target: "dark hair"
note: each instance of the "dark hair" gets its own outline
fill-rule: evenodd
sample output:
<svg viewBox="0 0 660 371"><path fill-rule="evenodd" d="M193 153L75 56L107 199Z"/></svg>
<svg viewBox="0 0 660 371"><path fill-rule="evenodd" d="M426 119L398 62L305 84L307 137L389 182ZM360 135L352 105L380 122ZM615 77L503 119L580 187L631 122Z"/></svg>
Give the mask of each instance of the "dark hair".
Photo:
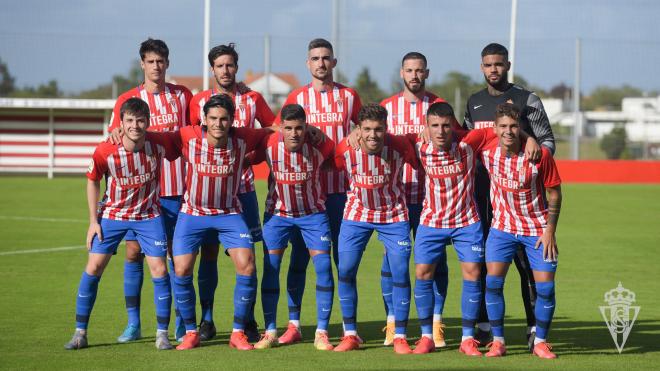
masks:
<svg viewBox="0 0 660 371"><path fill-rule="evenodd" d="M230 120L234 120L235 106L233 100L231 97L225 94L219 94L210 97L208 101L204 104L203 108L204 116L206 116L211 108L218 107L225 109L229 114Z"/></svg>
<svg viewBox="0 0 660 371"><path fill-rule="evenodd" d="M387 125L387 117L388 113L385 108L376 103L368 103L361 108L358 114L358 125L361 125L362 121L369 120L376 121Z"/></svg>
<svg viewBox="0 0 660 371"><path fill-rule="evenodd" d="M509 117L517 121L518 121L521 113L519 108L514 105L510 103L503 103L496 106L495 115L496 120L501 117Z"/></svg>
<svg viewBox="0 0 660 371"><path fill-rule="evenodd" d="M454 111L452 107L449 103L445 102L435 102L429 107L426 113L427 117L429 116L448 117L455 118Z"/></svg>
<svg viewBox="0 0 660 371"><path fill-rule="evenodd" d="M286 104L281 110L281 121L301 121L306 124L306 115L303 107L298 104Z"/></svg>
<svg viewBox="0 0 660 371"><path fill-rule="evenodd" d="M410 52L406 54L405 53L401 63L403 67L403 65L406 60L415 59L419 59L423 61L426 68L427 64L427 60L425 56L421 53L417 52Z"/></svg>
<svg viewBox="0 0 660 371"><path fill-rule="evenodd" d="M238 66L238 58L239 60L238 54L235 50L235 43L230 43L227 45L219 45L214 47L209 51L208 58L209 63L212 67L214 63L215 59L223 55L230 55L233 57L235 66Z"/></svg>
<svg viewBox="0 0 660 371"><path fill-rule="evenodd" d="M310 41L310 42L308 46L308 51L313 49L320 48L326 48L330 50L330 51L334 53L332 44L328 41L322 38L317 38Z"/></svg>
<svg viewBox="0 0 660 371"><path fill-rule="evenodd" d="M141 59L143 61L147 53L152 52L162 57L167 61L169 57L169 50L165 42L161 40L157 39L148 38L146 41L142 42L139 51Z"/></svg>
<svg viewBox="0 0 660 371"><path fill-rule="evenodd" d="M482 50L481 55L482 58L488 55L502 55L508 62L508 50L503 45L496 43L490 43Z"/></svg>
<svg viewBox="0 0 660 371"><path fill-rule="evenodd" d="M133 97L134 98L130 98L123 103L120 108L120 119L124 119L124 114L127 113L132 114L136 116L144 116L148 123L150 116L150 110L148 104L144 101L142 99Z"/></svg>

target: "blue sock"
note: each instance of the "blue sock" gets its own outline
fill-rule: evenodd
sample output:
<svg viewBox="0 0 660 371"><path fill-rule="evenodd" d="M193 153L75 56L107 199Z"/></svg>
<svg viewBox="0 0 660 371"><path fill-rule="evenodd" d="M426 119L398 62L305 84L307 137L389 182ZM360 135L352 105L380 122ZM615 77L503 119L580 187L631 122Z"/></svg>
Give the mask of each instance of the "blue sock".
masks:
<svg viewBox="0 0 660 371"><path fill-rule="evenodd" d="M156 310L157 324L157 330L167 330L169 325L171 310L172 300L170 280L169 276L165 276L158 278L151 278L154 285L154 301Z"/></svg>
<svg viewBox="0 0 660 371"><path fill-rule="evenodd" d="M406 329L409 316L410 306L410 299L411 293L409 271L409 256L404 256L392 254L388 254L388 258L393 280L393 297L395 321L395 334L402 335L406 335Z"/></svg>
<svg viewBox="0 0 660 371"><path fill-rule="evenodd" d="M386 254L383 255L381 270L381 288L385 310L387 316L394 316L394 306L392 298L392 274L390 268L388 259Z"/></svg>
<svg viewBox="0 0 660 371"><path fill-rule="evenodd" d="M438 315L442 315L447 294L448 282L448 274L447 255L445 252L441 257L436 266L434 274L434 283L433 287L434 293L434 306L433 313Z"/></svg>
<svg viewBox="0 0 660 371"><path fill-rule="evenodd" d="M246 322L247 315L252 306L252 302L256 299L257 278L256 273L254 275L248 276L236 274L236 281L234 293L234 311L233 328L238 329L244 329Z"/></svg>
<svg viewBox="0 0 660 371"><path fill-rule="evenodd" d="M133 326L140 327L140 300L144 274L143 271L143 262L132 262L124 261L124 293L127 313L128 315L128 324Z"/></svg>
<svg viewBox="0 0 660 371"><path fill-rule="evenodd" d="M363 251L344 251L339 255L338 278L338 292L343 319L344 331L357 331L356 320L356 311L358 300L356 284L356 277Z"/></svg>
<svg viewBox="0 0 660 371"><path fill-rule="evenodd" d="M98 284L100 280L100 276L96 276L90 275L83 271L79 285L76 302L76 328L83 329L87 329L89 319L96 297L98 289Z"/></svg>
<svg viewBox="0 0 660 371"><path fill-rule="evenodd" d="M172 290L174 300L173 300L175 311L175 329L179 328L183 324L183 320L181 314L179 310L178 305L176 298L175 279L175 270L173 260L168 258L167 260L168 264L168 274L170 279L170 283Z"/></svg>
<svg viewBox="0 0 660 371"><path fill-rule="evenodd" d="M193 275L181 276L175 275L174 281L175 281L174 289L177 306L182 318L187 331L197 330L195 306L196 298L195 289L193 283Z"/></svg>
<svg viewBox="0 0 660 371"><path fill-rule="evenodd" d="M504 277L488 275L486 277L486 294L485 292L486 307L493 336L503 337L504 335L503 325L505 309L505 305L503 292L504 282Z"/></svg>
<svg viewBox="0 0 660 371"><path fill-rule="evenodd" d="M480 281L471 281L463 279L463 284L461 301L462 323L462 330L463 336L474 336L474 328L478 317L481 304L481 286Z"/></svg>
<svg viewBox="0 0 660 371"><path fill-rule="evenodd" d="M280 290L279 275L283 255L271 254L266 253L264 256L263 266L264 266L263 274L261 284L261 291L262 307L264 315L265 325L266 330L276 330L276 323L277 307L279 299Z"/></svg>
<svg viewBox="0 0 660 371"><path fill-rule="evenodd" d="M300 320L301 305L305 287L306 279L306 271L310 258L309 253L299 232L297 231L292 234L291 241L292 248L289 268L287 276L287 288L289 315L289 320Z"/></svg>
<svg viewBox="0 0 660 371"><path fill-rule="evenodd" d="M213 322L213 317L212 315L213 311L214 297L218 282L218 276L217 261L200 260L198 271L198 282L199 296L201 308L202 320L204 321Z"/></svg>
<svg viewBox="0 0 660 371"><path fill-rule="evenodd" d="M416 279L414 291L415 301L422 334L432 334L433 308L434 293L433 290L433 280L428 280Z"/></svg>
<svg viewBox="0 0 660 371"><path fill-rule="evenodd" d="M317 313L317 330L327 330L333 304L334 282L333 280L331 259L329 254L318 254L312 258L316 274L316 291Z"/></svg>
<svg viewBox="0 0 660 371"><path fill-rule="evenodd" d="M547 339L547 335L550 328L554 313L556 301L555 296L555 284L553 280L548 282L536 282L537 297L535 306L536 328L536 337L542 339Z"/></svg>

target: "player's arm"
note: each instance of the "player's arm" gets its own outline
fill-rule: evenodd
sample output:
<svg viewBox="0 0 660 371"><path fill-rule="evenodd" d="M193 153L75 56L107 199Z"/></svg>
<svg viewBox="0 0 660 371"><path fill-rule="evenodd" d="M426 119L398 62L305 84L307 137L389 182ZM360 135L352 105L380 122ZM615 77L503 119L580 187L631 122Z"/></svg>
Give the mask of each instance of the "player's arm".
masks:
<svg viewBox="0 0 660 371"><path fill-rule="evenodd" d="M275 116L272 111L268 104L263 97L259 93L256 100L256 118L259 122L262 128L272 126L275 120Z"/></svg>
<svg viewBox="0 0 660 371"><path fill-rule="evenodd" d="M536 140L531 136L526 133L522 130L520 132L520 137L521 141L526 143L525 146L525 157L529 160L533 162L537 162L541 157L542 152L540 146Z"/></svg>
<svg viewBox="0 0 660 371"><path fill-rule="evenodd" d="M537 249L541 243L543 246L543 259L549 261L557 261L558 251L555 235L561 209L562 197L561 186L559 185L552 187L546 187L546 193L548 208L547 225L542 235L536 243L536 247Z"/></svg>
<svg viewBox="0 0 660 371"><path fill-rule="evenodd" d="M294 91L290 93L285 101L282 106L283 107L289 104L297 104L297 102L295 98L297 91L294 90ZM279 125L281 122L281 108L274 120L274 124Z"/></svg>
<svg viewBox="0 0 660 371"><path fill-rule="evenodd" d="M86 174L87 180L86 192L88 207L89 225L86 237L86 246L89 251L91 248L91 243L95 234L101 242L103 239L101 227L98 221L97 206L100 194L100 181L104 176L107 171L107 166L103 156L99 147L97 147L92 157L92 160Z"/></svg>
<svg viewBox="0 0 660 371"><path fill-rule="evenodd" d="M165 149L165 158L169 161L173 161L180 157L181 155L182 142L181 137L181 130L176 132L149 132L148 135L153 138L157 140L162 144Z"/></svg>
<svg viewBox="0 0 660 371"><path fill-rule="evenodd" d="M200 97L199 95L195 95L191 100L189 110L189 124L192 125L199 125L201 120L199 103Z"/></svg>
<svg viewBox="0 0 660 371"><path fill-rule="evenodd" d="M527 119L530 125L531 129L539 144L544 146L549 149L553 155L555 151L555 140L550 123L541 100L536 94L532 93L528 96L526 111Z"/></svg>
<svg viewBox="0 0 660 371"><path fill-rule="evenodd" d="M349 147L346 139L344 139L336 146L334 154L334 165L337 170L345 170L346 166L345 152L349 151Z"/></svg>
<svg viewBox="0 0 660 371"><path fill-rule="evenodd" d="M183 116L184 120L186 120L189 122L185 122L183 126L192 125L193 125L197 124L190 120L191 114L191 104L193 96L191 91L187 88L183 86L180 86L183 88L183 92L185 103L185 111Z"/></svg>
<svg viewBox="0 0 660 371"><path fill-rule="evenodd" d="M474 129L474 124L470 111L470 105L471 103L469 99L468 100L466 104L466 110L464 115L463 128L466 130L470 130Z"/></svg>

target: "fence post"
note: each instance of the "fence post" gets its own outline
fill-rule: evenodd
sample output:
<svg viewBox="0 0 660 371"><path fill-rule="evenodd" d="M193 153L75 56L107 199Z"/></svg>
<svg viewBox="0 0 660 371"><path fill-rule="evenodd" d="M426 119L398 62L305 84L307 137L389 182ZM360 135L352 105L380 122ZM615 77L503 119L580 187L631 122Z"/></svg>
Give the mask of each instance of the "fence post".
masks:
<svg viewBox="0 0 660 371"><path fill-rule="evenodd" d="M49 108L49 126L48 149L48 179L52 179L54 172L54 157L55 153L54 146L55 148L54 137L54 115L53 108Z"/></svg>

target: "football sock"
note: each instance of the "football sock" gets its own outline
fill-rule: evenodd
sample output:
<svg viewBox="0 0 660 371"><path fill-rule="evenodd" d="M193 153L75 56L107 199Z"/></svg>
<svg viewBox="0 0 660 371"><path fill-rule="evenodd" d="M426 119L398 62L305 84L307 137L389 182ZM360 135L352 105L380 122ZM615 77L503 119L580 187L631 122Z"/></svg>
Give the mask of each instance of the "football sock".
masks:
<svg viewBox="0 0 660 371"><path fill-rule="evenodd" d="M289 313L289 320L300 320L301 305L305 287L306 279L306 272L310 257L301 235L300 232L297 231L292 234L291 241L292 249L290 259L290 263L287 278L287 290Z"/></svg>
<svg viewBox="0 0 660 371"><path fill-rule="evenodd" d="M410 309L410 299L411 293L409 271L409 256L392 254L388 254L388 258L393 280L393 297L395 320L395 334L405 335Z"/></svg>
<svg viewBox="0 0 660 371"><path fill-rule="evenodd" d="M173 259L167 258L168 268L168 272L170 279L170 283L172 290L174 300L173 300L175 311L175 329L179 328L183 323L182 317L178 308L178 304L176 299L175 278L175 269Z"/></svg>
<svg viewBox="0 0 660 371"><path fill-rule="evenodd" d="M415 302L422 334L427 334L432 333L433 317L432 311L433 309L433 280L428 280L416 279L414 291Z"/></svg>
<svg viewBox="0 0 660 371"><path fill-rule="evenodd" d="M202 319L204 321L213 322L213 311L214 297L218 282L218 275L217 260L212 260L210 261L201 259L199 263L198 274L198 285Z"/></svg>
<svg viewBox="0 0 660 371"><path fill-rule="evenodd" d="M381 288L385 310L387 316L394 316L394 306L392 298L392 274L390 270L389 261L388 262L387 254L383 254L381 269Z"/></svg>
<svg viewBox="0 0 660 371"><path fill-rule="evenodd" d="M339 258L338 281L338 292L342 313L345 335L353 334L357 331L356 320L356 310L358 301L356 283L356 277L363 251L343 251Z"/></svg>
<svg viewBox="0 0 660 371"><path fill-rule="evenodd" d="M555 284L553 280L548 282L536 282L537 297L535 309L536 325L536 338L546 339L552 320L554 313L556 301L555 296Z"/></svg>
<svg viewBox="0 0 660 371"><path fill-rule="evenodd" d="M334 282L332 272L331 259L329 254L318 254L312 258L316 274L316 291L317 313L317 330L327 330L333 304Z"/></svg>
<svg viewBox="0 0 660 371"><path fill-rule="evenodd" d="M76 303L76 329L87 329L90 315L96 298L100 277L87 274L86 272L83 272L79 285Z"/></svg>
<svg viewBox="0 0 660 371"><path fill-rule="evenodd" d="M496 337L504 337L504 332L503 323L504 319L505 305L503 292L504 282L504 277L498 276L487 275L486 280L486 293L485 297L487 310L493 336Z"/></svg>
<svg viewBox="0 0 660 371"><path fill-rule="evenodd" d="M185 327L187 331L197 331L195 306L196 298L195 289L193 283L193 276L191 275L181 276L175 275L174 282L175 280L174 290L177 307L182 317Z"/></svg>
<svg viewBox="0 0 660 371"><path fill-rule="evenodd" d="M447 255L445 252L441 257L436 266L434 274L433 293L434 291L434 304L433 313L437 315L442 315L447 294L448 282L448 276Z"/></svg>
<svg viewBox="0 0 660 371"><path fill-rule="evenodd" d="M462 321L462 331L463 337L470 337L474 335L474 327L478 316L481 303L481 286L480 281L472 281L463 279L461 303Z"/></svg>
<svg viewBox="0 0 660 371"><path fill-rule="evenodd" d="M172 300L170 280L169 276L168 275L158 278L151 278L154 285L154 300L156 312L157 324L157 330L167 330L169 325L170 319Z"/></svg>
<svg viewBox="0 0 660 371"><path fill-rule="evenodd" d="M234 313L233 328L236 329L243 330L245 326L247 315L252 306L252 302L256 299L257 279L256 273L251 276L236 274L236 281L234 293Z"/></svg>
<svg viewBox="0 0 660 371"><path fill-rule="evenodd" d="M128 324L133 326L140 327L140 299L144 273L143 270L143 262L132 262L124 261L124 289L125 303L128 316Z"/></svg>
<svg viewBox="0 0 660 371"><path fill-rule="evenodd" d="M264 254L263 269L263 274L261 284L261 291L262 307L264 315L265 325L266 330L276 331L276 316L280 290L279 275L282 258L282 255L272 254Z"/></svg>

